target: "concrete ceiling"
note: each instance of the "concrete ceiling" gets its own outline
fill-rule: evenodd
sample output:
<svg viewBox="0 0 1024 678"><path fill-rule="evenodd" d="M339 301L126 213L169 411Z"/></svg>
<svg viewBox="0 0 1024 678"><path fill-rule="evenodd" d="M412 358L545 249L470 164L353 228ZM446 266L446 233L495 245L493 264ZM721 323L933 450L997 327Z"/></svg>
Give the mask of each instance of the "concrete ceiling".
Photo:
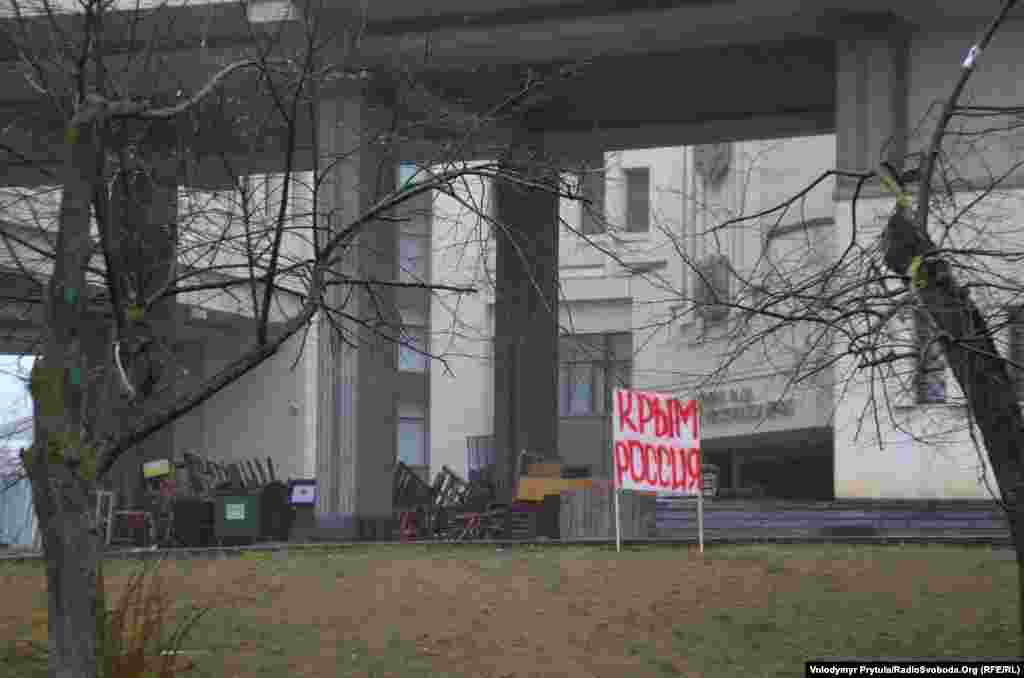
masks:
<svg viewBox="0 0 1024 678"><path fill-rule="evenodd" d="M835 0L736 0L528 0L436 0L428 4L399 0L350 1L325 0L311 21L328 47L325 55L396 78L413 77L438 99L473 114L490 110L519 91L530 78L548 78L543 89L503 111L508 125L546 133L554 146L593 146L596 133L605 149L672 144L723 139L828 132L834 127L834 39L857 21L849 12L883 12L922 27L983 22L992 9L983 3L911 0L894 5L871 0L852 3ZM191 90L211 73L252 46L254 35L239 4L227 3L172 8L121 23L109 21L112 51L120 51L127 90L171 93ZM0 129L6 129L11 116L46 126L59 135L61 117L28 86L12 48L0 32L0 106L15 107ZM344 32L358 18L362 27L357 60L343 54ZM159 36L154 62L126 61L153 35ZM285 44L297 45L301 31L294 25L283 33ZM32 44L47 45L48 26L38 25ZM450 132L441 127L434 138ZM68 31L78 19L67 19Z"/></svg>
<svg viewBox="0 0 1024 678"><path fill-rule="evenodd" d="M879 0L860 0L853 9L847 0L772 0L768 2L747 0L442 0L419 2L407 0L376 0L372 3L350 0L327 0L323 6L361 15L364 7L368 33L407 33L419 31L474 27L483 28L548 20L573 21L610 16L620 17L645 12L664 12L677 9L694 10L712 8L731 12L734 18L781 10L793 12L817 7L832 10L892 13L924 25L934 25L944 18L957 21L967 18L982 18L990 16L998 7L992 3L966 3L961 0L905 0L899 4Z"/></svg>
<svg viewBox="0 0 1024 678"><path fill-rule="evenodd" d="M308 16L322 41L342 43L342 34L356 27L360 36L359 53L367 62L433 63L459 68L486 63L537 63L585 59L623 53L662 53L719 45L786 41L809 37L829 37L841 32L853 14L896 17L922 30L975 26L980 31L998 3L969 3L958 0L909 0L899 3L865 0L853 4L845 0L534 0L523 2L504 0L434 0L428 3L405 0L312 0ZM133 51L157 35L164 49L216 48L250 43L253 35L243 6L233 1L213 3L195 2L144 13L127 12L106 19L107 44ZM0 62L15 59L15 55L4 35L23 35L8 21L0 21ZM48 45L51 29L45 21L23 34L32 45ZM261 5L280 5L288 0L251 0L250 15L258 14ZM69 35L80 25L81 17L67 16L63 24ZM1010 16L1024 19L1024 6ZM291 0L294 5L305 6L303 0Z"/></svg>

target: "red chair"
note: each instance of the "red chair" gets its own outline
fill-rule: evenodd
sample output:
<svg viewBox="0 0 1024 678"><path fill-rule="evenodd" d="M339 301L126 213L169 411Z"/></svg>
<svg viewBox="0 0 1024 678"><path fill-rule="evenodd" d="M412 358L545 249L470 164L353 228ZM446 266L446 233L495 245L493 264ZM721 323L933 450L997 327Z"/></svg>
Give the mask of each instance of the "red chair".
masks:
<svg viewBox="0 0 1024 678"><path fill-rule="evenodd" d="M405 542L416 540L419 532L417 515L417 511L402 511L400 514L400 541Z"/></svg>

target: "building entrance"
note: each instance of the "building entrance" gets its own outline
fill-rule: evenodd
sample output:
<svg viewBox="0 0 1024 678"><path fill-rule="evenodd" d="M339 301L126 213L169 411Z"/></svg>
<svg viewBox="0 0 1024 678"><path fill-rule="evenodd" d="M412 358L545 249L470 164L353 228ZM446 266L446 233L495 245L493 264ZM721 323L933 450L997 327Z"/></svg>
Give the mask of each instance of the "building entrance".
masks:
<svg viewBox="0 0 1024 678"><path fill-rule="evenodd" d="M831 429L811 429L791 432L756 434L751 436L703 441L705 462L719 467L719 498L764 498L795 501L831 501L834 497L833 471L834 451Z"/></svg>

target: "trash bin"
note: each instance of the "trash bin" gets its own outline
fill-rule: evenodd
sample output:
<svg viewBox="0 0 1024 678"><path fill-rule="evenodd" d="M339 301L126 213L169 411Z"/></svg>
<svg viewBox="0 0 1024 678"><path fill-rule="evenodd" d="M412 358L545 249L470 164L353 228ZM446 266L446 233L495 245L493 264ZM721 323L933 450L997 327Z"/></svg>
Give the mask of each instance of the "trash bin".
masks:
<svg viewBox="0 0 1024 678"><path fill-rule="evenodd" d="M215 497L215 536L218 543L222 545L226 544L251 543L258 539L261 533L260 493L231 490Z"/></svg>
<svg viewBox="0 0 1024 678"><path fill-rule="evenodd" d="M316 506L317 492L317 483L315 479L294 479L288 482L289 498L289 506L292 512L289 538L303 541L312 538L317 532Z"/></svg>
<svg viewBox="0 0 1024 678"><path fill-rule="evenodd" d="M283 542L288 540L292 522L293 510L289 502L290 494L288 486L280 481L274 481L263 487L260 493L261 525L261 536L266 539Z"/></svg>
<svg viewBox="0 0 1024 678"><path fill-rule="evenodd" d="M213 540L214 524L214 503L206 500L195 498L179 497L172 500L173 524L173 532L179 545L185 547L208 547Z"/></svg>

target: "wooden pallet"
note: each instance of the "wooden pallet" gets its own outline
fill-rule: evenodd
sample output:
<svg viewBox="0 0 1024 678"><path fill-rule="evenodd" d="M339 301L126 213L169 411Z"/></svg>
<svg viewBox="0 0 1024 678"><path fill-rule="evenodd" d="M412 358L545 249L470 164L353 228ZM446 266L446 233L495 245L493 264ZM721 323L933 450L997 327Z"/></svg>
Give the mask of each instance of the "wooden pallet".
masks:
<svg viewBox="0 0 1024 678"><path fill-rule="evenodd" d="M614 490L606 483L575 491L562 493L559 520L559 533L562 539L582 539L593 538L610 539L615 537ZM654 537L655 519L655 496L631 492L623 492L620 496L620 519L623 539Z"/></svg>

